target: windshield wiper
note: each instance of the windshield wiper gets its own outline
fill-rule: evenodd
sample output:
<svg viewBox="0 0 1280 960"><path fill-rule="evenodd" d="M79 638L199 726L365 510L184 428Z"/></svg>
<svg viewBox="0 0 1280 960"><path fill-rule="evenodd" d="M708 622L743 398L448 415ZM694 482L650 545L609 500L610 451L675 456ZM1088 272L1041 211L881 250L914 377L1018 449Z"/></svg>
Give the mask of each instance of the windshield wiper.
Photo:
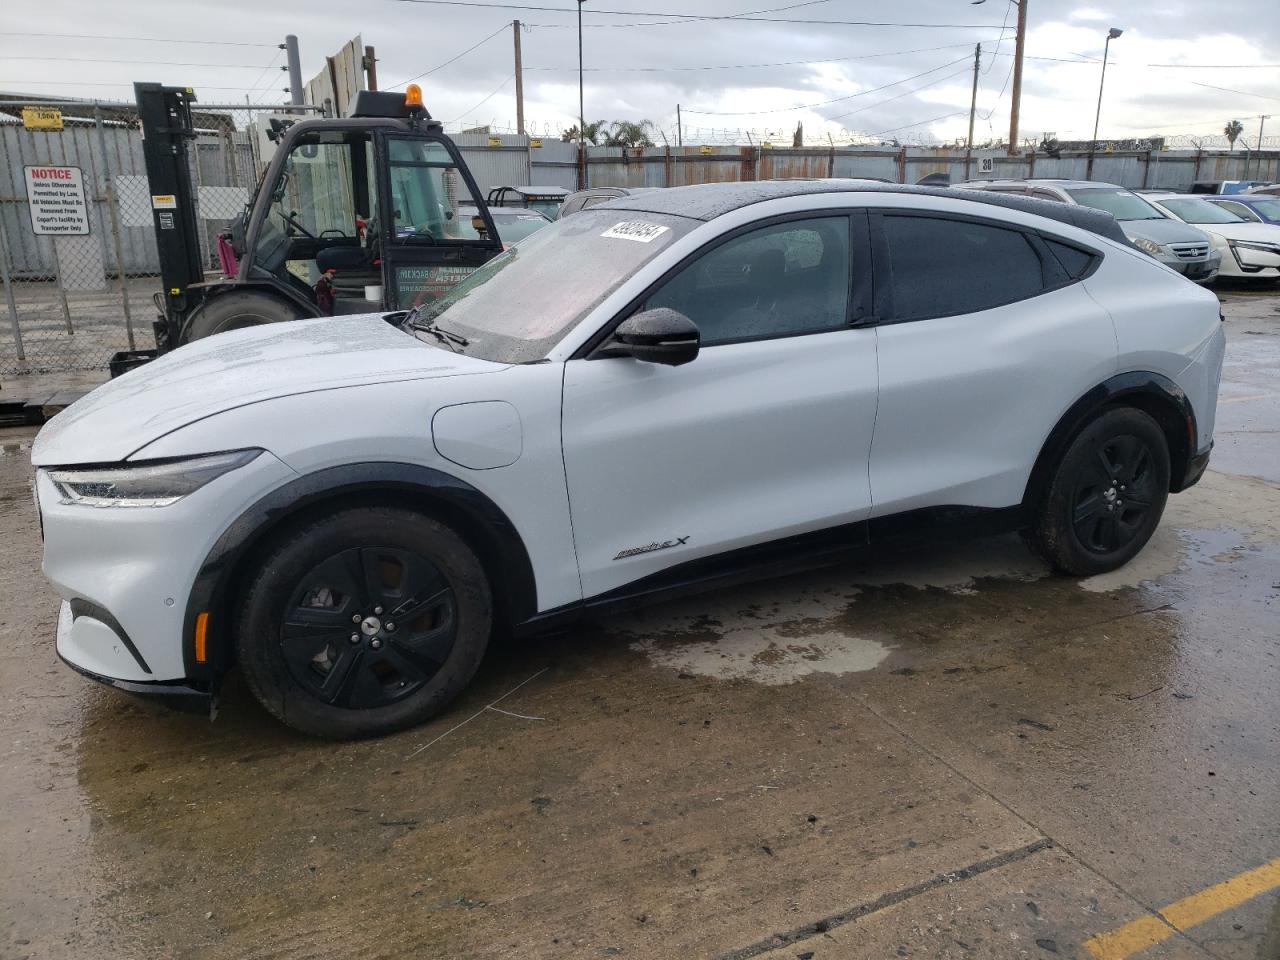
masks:
<svg viewBox="0 0 1280 960"><path fill-rule="evenodd" d="M445 344L454 352L458 352L458 347L465 347L469 345L469 339L455 332L440 327L432 320L421 317L420 307L416 306L409 311L402 323L402 329L421 330L432 334L441 342Z"/></svg>

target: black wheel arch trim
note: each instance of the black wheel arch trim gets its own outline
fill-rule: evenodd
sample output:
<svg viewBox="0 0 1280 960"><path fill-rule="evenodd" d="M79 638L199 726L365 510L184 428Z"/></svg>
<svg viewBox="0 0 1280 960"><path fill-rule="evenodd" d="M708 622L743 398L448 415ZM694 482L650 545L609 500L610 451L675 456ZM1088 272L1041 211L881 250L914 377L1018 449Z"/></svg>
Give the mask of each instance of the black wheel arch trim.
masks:
<svg viewBox="0 0 1280 960"><path fill-rule="evenodd" d="M1171 492L1179 492L1190 484L1185 482L1189 466L1198 453L1199 435L1195 412L1184 390L1168 377L1151 371L1131 371L1112 376L1088 391L1074 402L1057 422L1043 445L1031 472L1024 494L1024 506L1034 505L1050 480L1054 468L1078 432L1105 407L1119 405L1135 406L1153 415L1172 440L1170 444ZM1178 421L1174 430L1174 416Z"/></svg>
<svg viewBox="0 0 1280 960"><path fill-rule="evenodd" d="M522 538L506 514L483 492L455 476L430 467L395 461L371 461L336 466L305 474L267 493L229 524L204 559L189 594L184 618L182 644L186 676L199 680L218 678L231 664L231 645L229 641L228 592L234 586L242 562L287 522L329 501L340 500L356 503L376 497L391 497L463 526L457 532L471 543L493 580L491 584L499 616L512 624L531 618L536 610L536 587L532 565ZM195 662L194 635L197 614L210 610L208 629L209 662Z"/></svg>

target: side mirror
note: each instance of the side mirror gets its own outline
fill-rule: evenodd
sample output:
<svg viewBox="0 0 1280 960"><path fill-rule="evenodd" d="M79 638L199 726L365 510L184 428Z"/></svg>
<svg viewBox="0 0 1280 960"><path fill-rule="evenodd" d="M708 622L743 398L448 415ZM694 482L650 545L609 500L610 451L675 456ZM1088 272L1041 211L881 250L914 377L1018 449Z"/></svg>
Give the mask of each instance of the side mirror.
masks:
<svg viewBox="0 0 1280 960"><path fill-rule="evenodd" d="M695 359L700 350L700 334L697 327L687 316L668 308L656 308L637 313L623 321L597 355L609 357L629 356L641 361L674 366L685 364Z"/></svg>

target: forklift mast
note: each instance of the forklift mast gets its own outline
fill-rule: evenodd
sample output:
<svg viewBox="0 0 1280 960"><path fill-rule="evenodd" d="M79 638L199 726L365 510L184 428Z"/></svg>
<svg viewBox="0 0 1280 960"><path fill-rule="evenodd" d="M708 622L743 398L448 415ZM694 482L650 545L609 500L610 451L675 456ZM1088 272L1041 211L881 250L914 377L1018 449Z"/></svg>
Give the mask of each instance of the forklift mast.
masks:
<svg viewBox="0 0 1280 960"><path fill-rule="evenodd" d="M195 197L189 163L189 142L195 138L190 105L197 100L192 88L166 86L156 83L134 83L160 268L162 291L156 301L162 312L155 322L156 343L160 351L177 345L181 319L194 304L188 302L188 288L203 281L204 273L200 250Z"/></svg>

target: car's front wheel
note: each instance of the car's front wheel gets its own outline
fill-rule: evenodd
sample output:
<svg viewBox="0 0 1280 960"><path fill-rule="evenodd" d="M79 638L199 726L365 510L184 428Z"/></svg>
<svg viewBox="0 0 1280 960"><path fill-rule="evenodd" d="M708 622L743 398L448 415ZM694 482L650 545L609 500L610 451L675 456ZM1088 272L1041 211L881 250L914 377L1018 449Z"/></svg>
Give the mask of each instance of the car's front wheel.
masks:
<svg viewBox="0 0 1280 960"><path fill-rule="evenodd" d="M396 508L364 507L340 511L296 528L268 549L249 577L237 629L239 663L251 689L267 710L291 727L319 737L346 739L380 735L421 723L443 708L473 678L487 646L493 618L490 587L480 560L463 539L449 527L421 514Z"/></svg>
<svg viewBox="0 0 1280 960"><path fill-rule="evenodd" d="M1111 408L1086 426L1069 446L1036 510L1033 527L1027 532L1030 544L1059 571L1082 576L1104 573L1124 565L1144 547L1159 523L1168 496L1170 477L1169 449L1162 429L1148 414L1133 408Z"/></svg>

